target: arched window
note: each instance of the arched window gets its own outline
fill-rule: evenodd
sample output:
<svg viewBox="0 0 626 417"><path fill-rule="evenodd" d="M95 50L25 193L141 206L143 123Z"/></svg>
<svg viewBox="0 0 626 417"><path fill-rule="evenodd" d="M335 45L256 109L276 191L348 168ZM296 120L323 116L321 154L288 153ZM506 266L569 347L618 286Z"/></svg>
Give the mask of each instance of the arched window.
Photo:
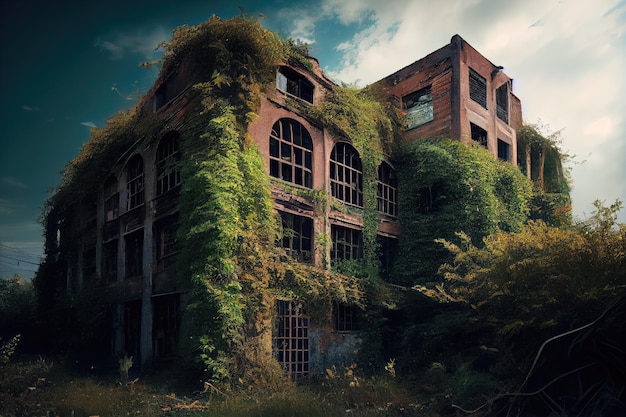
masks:
<svg viewBox="0 0 626 417"><path fill-rule="evenodd" d="M291 119L285 118L278 120L274 125L270 137L270 175L291 183L308 188L312 188L312 150L313 148L311 136L301 123Z"/></svg>
<svg viewBox="0 0 626 417"><path fill-rule="evenodd" d="M397 216L397 181L396 174L392 167L387 163L383 161L379 166L378 171L378 180L377 203L379 212L392 216Z"/></svg>
<svg viewBox="0 0 626 417"><path fill-rule="evenodd" d="M179 145L179 133L174 131L170 131L162 139L157 149L156 158L156 168L157 172L156 187L156 192L157 196L167 192L180 184L180 173L179 162L180 158Z"/></svg>
<svg viewBox="0 0 626 417"><path fill-rule="evenodd" d="M104 184L103 190L104 196L104 218L105 222L110 221L118 217L119 205L119 198L118 183L117 179L114 175L110 175L106 180Z"/></svg>
<svg viewBox="0 0 626 417"><path fill-rule="evenodd" d="M348 204L363 207L362 176L362 163L358 153L351 145L345 142L337 142L334 147L331 154L330 171L330 175L331 195L336 198Z"/></svg>
<svg viewBox="0 0 626 417"><path fill-rule="evenodd" d="M127 209L130 210L143 204L144 202L144 176L143 159L138 154L129 161L127 169Z"/></svg>

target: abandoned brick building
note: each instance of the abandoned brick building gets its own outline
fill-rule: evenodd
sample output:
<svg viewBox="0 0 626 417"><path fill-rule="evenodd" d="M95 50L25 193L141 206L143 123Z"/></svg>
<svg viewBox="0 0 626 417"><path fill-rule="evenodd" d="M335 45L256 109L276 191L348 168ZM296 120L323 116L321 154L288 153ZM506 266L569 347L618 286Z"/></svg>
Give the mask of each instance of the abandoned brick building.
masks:
<svg viewBox="0 0 626 417"><path fill-rule="evenodd" d="M141 140L122 150L98 193L98 199L87 204L88 215L81 218L65 218L62 212L51 210L47 222L47 257L54 261L65 278L58 284L59 290L70 297L87 289L95 279L115 294L108 328L101 330L109 344L104 349L114 356L131 355L143 362L175 356L180 337L181 313L188 299L189 284L174 278L173 270L177 254L176 235L181 178L176 162L182 157L180 127L186 123L186 110L190 104L185 92L202 79L191 71L179 71L173 74L162 73L153 87L140 103L140 117L153 117L167 121L165 129L146 132L146 137L157 138L155 146L140 146ZM277 243L300 262L321 266L325 259L358 259L361 255L363 219L357 210L339 211L331 204L321 213L310 200L293 191L299 189L322 190L345 205L358 208L363 206L361 156L348 139L337 136L299 112L294 100L301 106L318 105L335 84L323 74L316 59L310 58L311 67L283 65L276 68L276 80L263 92L257 119L250 126L248 132L256 143L270 181L274 209L280 216L284 228L291 230ZM516 128L521 126L521 103L512 90L512 79L456 34L449 44L380 81L405 113L404 141L443 135L464 142L477 141L497 158L516 163ZM354 307L336 305L331 324L311 321L300 303L280 299L276 301L273 335L273 356L295 377L323 371L328 366L346 361L359 342L359 324ZM398 217L398 195L393 160L385 160L378 168L378 208L380 219L378 235L381 246L383 268L388 264L401 229ZM327 252L314 241L321 232L332 240Z"/></svg>

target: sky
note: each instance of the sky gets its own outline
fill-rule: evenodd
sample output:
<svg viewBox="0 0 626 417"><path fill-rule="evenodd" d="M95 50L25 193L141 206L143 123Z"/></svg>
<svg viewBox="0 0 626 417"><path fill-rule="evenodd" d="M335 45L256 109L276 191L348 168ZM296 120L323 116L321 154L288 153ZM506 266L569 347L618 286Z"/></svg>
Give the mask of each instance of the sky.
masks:
<svg viewBox="0 0 626 417"><path fill-rule="evenodd" d="M60 182L60 172L89 138L91 128L100 127L119 110L128 108L151 87L158 73L138 65L158 59L163 51L156 46L169 39L175 26L199 24L214 14L223 18L244 14L257 17L266 29L311 43L310 52L334 81L363 86L384 77L449 43L453 34L458 34L496 65L503 65L505 73L514 79L514 93L521 99L525 122L542 124L547 132L561 131L561 149L570 155L574 215L581 220L593 211L592 201L599 199L609 204L619 199L626 203L626 0L240 0L236 2L216 0L136 0L97 2L30 0L14 1L0 0L0 219L0 278L18 273L31 278L42 255L43 237L38 218L46 200ZM622 210L617 221L626 224L626 210Z"/></svg>

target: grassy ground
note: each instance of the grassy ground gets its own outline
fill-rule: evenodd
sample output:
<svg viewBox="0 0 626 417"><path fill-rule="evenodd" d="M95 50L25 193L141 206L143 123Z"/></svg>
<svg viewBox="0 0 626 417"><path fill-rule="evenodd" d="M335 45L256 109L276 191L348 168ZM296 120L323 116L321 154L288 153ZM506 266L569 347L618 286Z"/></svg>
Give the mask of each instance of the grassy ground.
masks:
<svg viewBox="0 0 626 417"><path fill-rule="evenodd" d="M172 373L160 372L123 383L113 375L97 376L82 372L69 371L64 365L39 360L13 363L2 367L0 379L0 417L25 416L41 417L140 416L180 416L233 417L237 416L270 417L348 416L363 417L390 416L438 416L435 397L413 394L397 380L388 376L379 378L359 379L352 375L329 375L321 379L298 385L286 384L279 389L263 390L256 387L241 388L235 391L222 392L209 385L195 384L185 385L174 379L170 379Z"/></svg>

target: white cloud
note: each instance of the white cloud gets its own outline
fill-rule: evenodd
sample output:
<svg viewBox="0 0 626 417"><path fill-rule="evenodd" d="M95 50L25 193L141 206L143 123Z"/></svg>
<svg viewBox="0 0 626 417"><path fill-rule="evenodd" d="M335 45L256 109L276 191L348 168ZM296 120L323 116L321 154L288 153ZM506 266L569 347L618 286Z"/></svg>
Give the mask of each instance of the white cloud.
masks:
<svg viewBox="0 0 626 417"><path fill-rule="evenodd" d="M331 46L344 55L342 61L328 72L333 78L349 84L359 80L361 85L375 81L403 67L448 43L451 37L457 33L494 63L505 67L505 72L515 80L514 89L522 101L525 119L534 123L540 119L554 130L564 129L562 147L570 154L589 156L586 164L572 166L574 211L578 216L591 211L591 202L598 197L610 202L618 198L626 202L626 156L622 143L626 138L626 2L619 0L580 1L534 0L504 2L483 0L406 1L400 0L374 1L323 0L322 8L329 19L337 19L345 24L360 23L359 30L350 40ZM621 212L620 221L626 222L626 213Z"/></svg>
<svg viewBox="0 0 626 417"><path fill-rule="evenodd" d="M96 124L90 121L86 121L88 122L82 122L79 124L92 128L97 128Z"/></svg>
<svg viewBox="0 0 626 417"><path fill-rule="evenodd" d="M27 188L26 184L19 180L11 177L3 177L0 179L0 183L6 186L13 188L19 188L23 189Z"/></svg>
<svg viewBox="0 0 626 417"><path fill-rule="evenodd" d="M172 35L170 30L160 27L149 29L136 29L133 33L123 32L119 32L103 37L99 37L95 42L95 46L108 53L111 59L116 60L122 59L128 54L137 55L143 59L153 59L159 56L160 52L156 50L158 46L161 42L170 40Z"/></svg>
<svg viewBox="0 0 626 417"><path fill-rule="evenodd" d="M21 106L22 110L30 112L37 111L41 110L37 107L35 106L23 105Z"/></svg>

